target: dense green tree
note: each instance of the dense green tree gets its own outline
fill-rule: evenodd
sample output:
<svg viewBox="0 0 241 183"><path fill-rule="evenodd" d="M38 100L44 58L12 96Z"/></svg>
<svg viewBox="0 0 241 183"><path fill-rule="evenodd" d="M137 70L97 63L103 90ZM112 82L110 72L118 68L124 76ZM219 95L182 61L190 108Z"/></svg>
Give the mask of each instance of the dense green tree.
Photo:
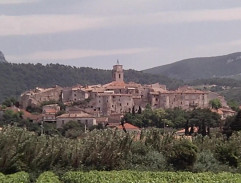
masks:
<svg viewBox="0 0 241 183"><path fill-rule="evenodd" d="M231 109L238 112L239 110L239 106L238 102L237 102L233 100L229 101L228 100L228 104L231 108Z"/></svg>
<svg viewBox="0 0 241 183"><path fill-rule="evenodd" d="M21 121L23 117L23 113L21 112L15 112L12 110L8 109L4 111L3 116L3 121L7 124L8 124Z"/></svg>
<svg viewBox="0 0 241 183"><path fill-rule="evenodd" d="M213 99L209 101L210 106L214 109L218 109L222 107L222 105L219 99L215 98L217 99Z"/></svg>
<svg viewBox="0 0 241 183"><path fill-rule="evenodd" d="M63 125L62 129L59 130L62 132L62 135L68 138L76 138L80 136L84 133L85 129L85 126L83 124L76 121L71 121L69 122L64 125Z"/></svg>
<svg viewBox="0 0 241 183"><path fill-rule="evenodd" d="M241 129L241 109L237 114L234 119L231 123L230 126L232 131L240 131Z"/></svg>
<svg viewBox="0 0 241 183"><path fill-rule="evenodd" d="M2 103L2 105L3 105L7 107L15 106L18 105L18 101L13 97L8 97L10 98L6 98Z"/></svg>
<svg viewBox="0 0 241 183"><path fill-rule="evenodd" d="M172 109L167 109L166 111L167 115L166 115L168 120L172 122L174 128L184 128L186 123L187 122L189 113L186 111L180 108L176 108Z"/></svg>
<svg viewBox="0 0 241 183"><path fill-rule="evenodd" d="M180 141L176 141L166 154L168 163L172 164L177 170L192 170L194 164L197 158L197 153L198 149L191 141L187 140L182 140Z"/></svg>

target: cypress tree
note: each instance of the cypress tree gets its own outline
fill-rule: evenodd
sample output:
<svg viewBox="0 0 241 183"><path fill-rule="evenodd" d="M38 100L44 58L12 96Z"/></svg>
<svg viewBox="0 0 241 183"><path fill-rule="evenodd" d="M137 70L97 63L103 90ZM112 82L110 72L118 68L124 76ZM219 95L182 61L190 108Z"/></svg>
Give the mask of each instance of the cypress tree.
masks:
<svg viewBox="0 0 241 183"><path fill-rule="evenodd" d="M139 105L138 114L141 114L142 112L142 110L140 106Z"/></svg>
<svg viewBox="0 0 241 183"><path fill-rule="evenodd" d="M135 115L135 107L133 106L132 110L132 114Z"/></svg>
<svg viewBox="0 0 241 183"><path fill-rule="evenodd" d="M189 135L190 131L189 133L189 128L188 124L189 126L189 121L187 119L185 126L185 134L186 136Z"/></svg>

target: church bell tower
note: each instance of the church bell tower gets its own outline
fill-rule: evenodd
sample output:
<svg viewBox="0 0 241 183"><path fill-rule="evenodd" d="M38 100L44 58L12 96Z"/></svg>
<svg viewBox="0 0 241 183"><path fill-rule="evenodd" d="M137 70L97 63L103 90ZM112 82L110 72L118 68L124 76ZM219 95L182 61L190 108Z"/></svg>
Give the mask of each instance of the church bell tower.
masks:
<svg viewBox="0 0 241 183"><path fill-rule="evenodd" d="M123 82L124 81L124 77L123 66L119 64L119 62L117 59L117 64L113 66L112 75L113 81L119 82Z"/></svg>

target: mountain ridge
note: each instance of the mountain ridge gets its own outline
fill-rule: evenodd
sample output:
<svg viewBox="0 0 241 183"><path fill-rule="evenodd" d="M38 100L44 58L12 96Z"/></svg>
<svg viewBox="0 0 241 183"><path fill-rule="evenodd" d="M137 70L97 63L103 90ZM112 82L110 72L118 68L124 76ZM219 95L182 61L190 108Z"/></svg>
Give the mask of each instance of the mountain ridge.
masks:
<svg viewBox="0 0 241 183"><path fill-rule="evenodd" d="M185 80L185 81L199 79L203 79L217 77L230 77L236 75L240 75L241 71L241 52L236 52L230 54L218 56L210 57L200 57L184 59L173 63L161 66L154 67L149 69L143 70L144 73L164 75L168 77Z"/></svg>

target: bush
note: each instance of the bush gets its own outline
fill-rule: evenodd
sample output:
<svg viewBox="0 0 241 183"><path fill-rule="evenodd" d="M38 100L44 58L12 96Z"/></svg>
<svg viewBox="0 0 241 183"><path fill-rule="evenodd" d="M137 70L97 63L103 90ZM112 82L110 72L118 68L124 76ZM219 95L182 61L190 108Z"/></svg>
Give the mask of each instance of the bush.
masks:
<svg viewBox="0 0 241 183"><path fill-rule="evenodd" d="M64 174L62 178L63 182L68 183L158 183L172 183L177 182L182 183L180 182L191 183L195 182L198 183L232 183L241 181L241 174L222 173L218 174L208 173L197 173L197 174L189 172L152 172L144 171L146 172L136 171L118 171L104 172L92 171L90 172L68 172Z"/></svg>
<svg viewBox="0 0 241 183"><path fill-rule="evenodd" d="M136 154L132 154L127 160L125 169L139 170L144 171L142 170L148 171L146 170L153 171L162 171L166 170L167 166L167 163L165 158L163 154L156 151L149 151L146 155Z"/></svg>
<svg viewBox="0 0 241 183"><path fill-rule="evenodd" d="M203 151L199 153L198 152L197 160L194 165L193 171L196 172L213 172L217 173L218 172L229 171L231 170L229 166L222 164L215 158L213 153L209 150L205 150L207 151Z"/></svg>
<svg viewBox="0 0 241 183"><path fill-rule="evenodd" d="M229 165L234 167L237 168L239 164L239 155L238 155L239 153L237 148L230 143L223 143L225 144L220 144L216 146L215 154L217 159L221 162L225 164L229 164Z"/></svg>
<svg viewBox="0 0 241 183"><path fill-rule="evenodd" d="M17 173L16 173L4 176L2 173L0 176L0 182L3 183L29 183L30 181L29 174L25 172L19 172Z"/></svg>
<svg viewBox="0 0 241 183"><path fill-rule="evenodd" d="M191 170L197 158L197 147L188 140L184 139L179 141L178 140L176 141L168 152L166 152L166 155L168 163L172 164L174 168L175 168L179 170Z"/></svg>
<svg viewBox="0 0 241 183"><path fill-rule="evenodd" d="M37 183L61 183L58 177L59 176L57 176L52 172L49 171L42 173L38 178L36 182Z"/></svg>

